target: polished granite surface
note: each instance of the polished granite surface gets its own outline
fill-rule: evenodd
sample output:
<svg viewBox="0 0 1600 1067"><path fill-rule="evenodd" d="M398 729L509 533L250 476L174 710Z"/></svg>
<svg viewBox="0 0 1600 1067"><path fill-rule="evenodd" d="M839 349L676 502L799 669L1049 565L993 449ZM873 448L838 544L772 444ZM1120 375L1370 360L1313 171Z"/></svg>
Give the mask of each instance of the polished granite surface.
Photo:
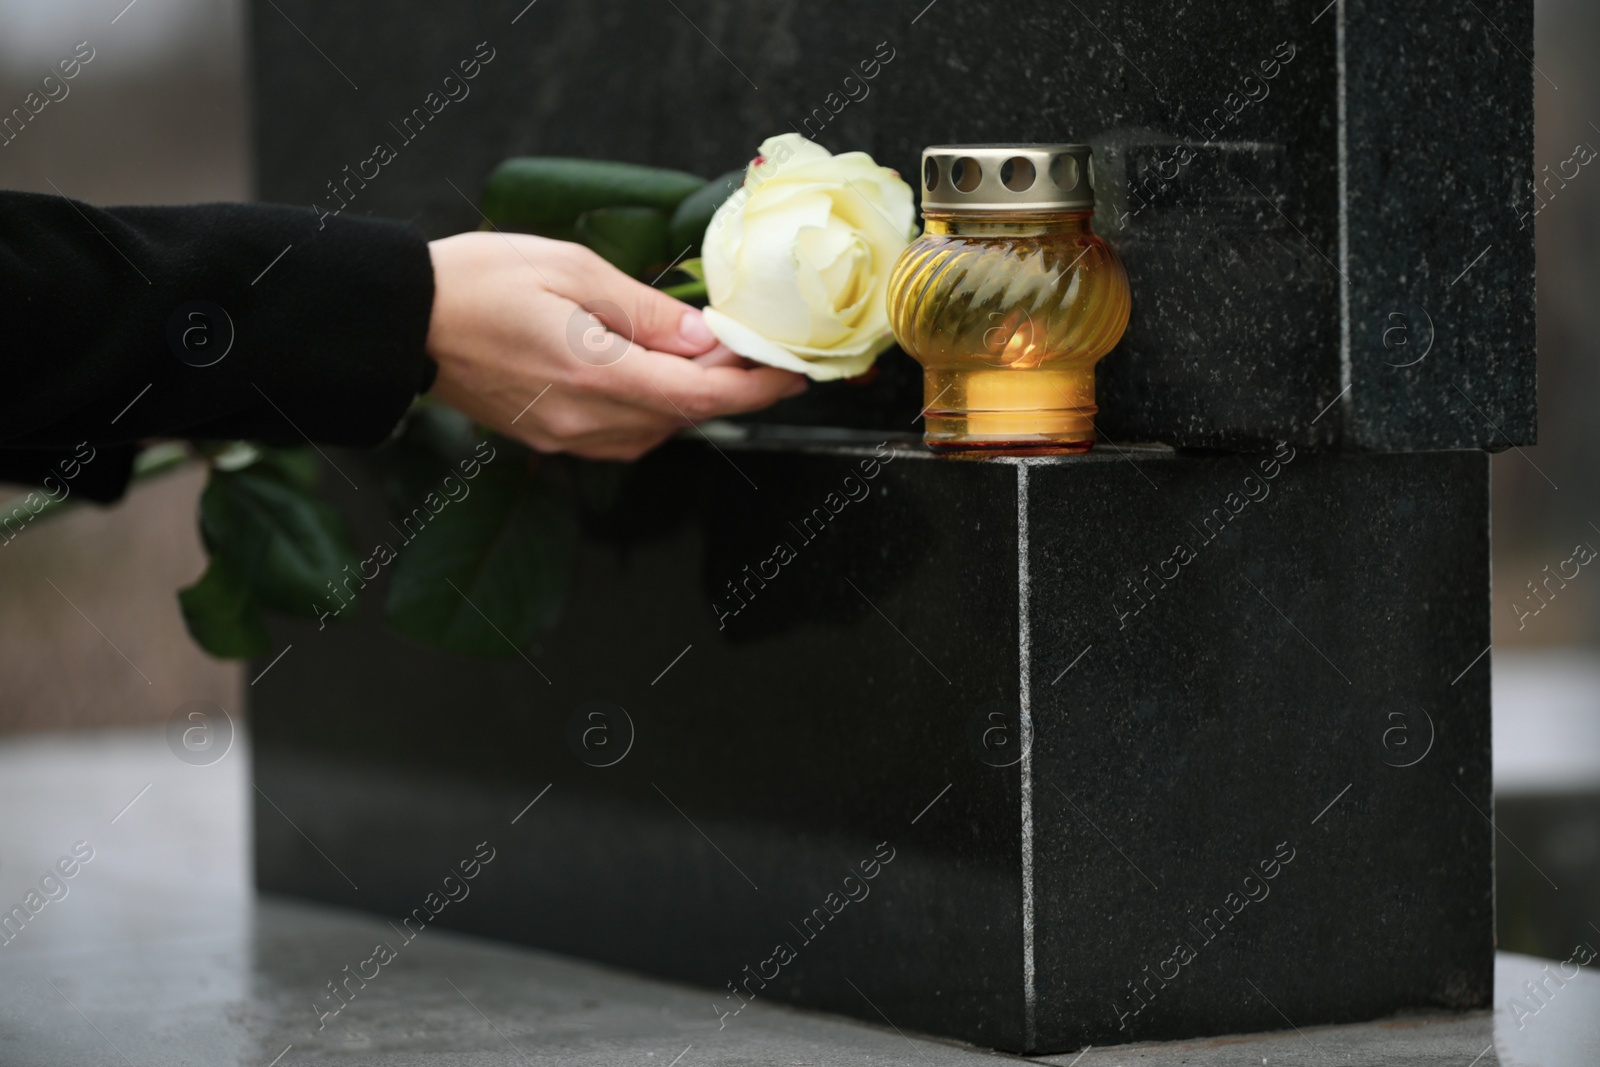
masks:
<svg viewBox="0 0 1600 1067"><path fill-rule="evenodd" d="M893 1019L870 1025L756 1002L720 1030L705 989L667 984L545 953L440 930L421 936L320 1031L312 1000L348 964L359 964L375 942L397 940L384 918L254 896L248 880L248 748L242 739L213 766L195 767L175 759L159 730L13 739L0 745L0 900L19 899L74 841L89 841L95 856L76 873L66 898L48 905L0 955L0 1061L10 1067L178 1067L299 1067L303 1065L444 1067L533 1063L668 1067L879 1064L929 1067L993 1061L997 1054L896 1029ZM1587 972L1561 986L1540 973L1545 961L1501 955L1494 1012L1414 1016L1357 1026L1295 1028L1197 1041L1099 1048L1046 1058L1057 1067L1386 1064L1410 1067L1573 1067L1600 1061L1600 979ZM1549 992L1532 1014L1512 1007L1523 982L1543 979Z"/></svg>
<svg viewBox="0 0 1600 1067"><path fill-rule="evenodd" d="M1016 462L947 462L863 436L857 443L677 442L633 467L580 543L567 605L552 632L494 662L411 646L366 614L320 632L315 623L276 626L275 642L293 648L254 686L257 883L265 889L386 914L406 914L482 839L505 853L436 924L707 985L731 1011L742 989L786 1001L1017 1050L1038 1051L1265 1028L1283 1011L1303 1024L1359 1021L1406 1009L1483 1007L1491 996L1493 939L1489 748L1486 457L1475 453L1194 457L1153 449ZM351 500L359 540L383 537L383 514ZM853 890L845 877L881 851L884 871ZM874 991L872 1008L845 981Z"/></svg>
<svg viewBox="0 0 1600 1067"><path fill-rule="evenodd" d="M258 186L263 199L414 220L430 237L481 225L471 201L491 167L512 155L593 156L685 169L709 178L744 165L763 138L795 129L836 152L859 149L910 176L925 145L1017 141L1087 141L1097 150L1098 231L1122 250L1133 284L1133 318L1123 343L1100 365L1100 428L1111 438L1203 447L1259 446L1273 441L1391 451L1530 444L1536 434L1532 215L1581 165L1567 159L1532 188L1532 2L1425 4L1375 0L1209 5L1177 0L1013 0L1009 2L788 0L621 0L607 4L278 0L251 6ZM824 384L760 417L763 421L906 429L923 407L918 368L893 351L871 385ZM477 47L494 58L431 117L420 104ZM360 187L347 178L378 142L391 143L398 157Z"/></svg>

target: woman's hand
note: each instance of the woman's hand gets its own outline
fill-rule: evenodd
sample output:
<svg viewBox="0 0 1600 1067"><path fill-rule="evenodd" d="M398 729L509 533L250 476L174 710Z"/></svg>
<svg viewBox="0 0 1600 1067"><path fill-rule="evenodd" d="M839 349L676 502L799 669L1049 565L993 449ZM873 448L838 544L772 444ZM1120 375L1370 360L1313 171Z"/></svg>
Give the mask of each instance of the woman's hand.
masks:
<svg viewBox="0 0 1600 1067"><path fill-rule="evenodd" d="M431 394L482 424L545 452L564 451L595 459L635 459L684 426L718 416L757 410L806 389L804 377L768 367L752 368L716 341L695 309L628 277L583 246L526 235L474 232L430 242L436 289L426 348L440 368Z"/></svg>

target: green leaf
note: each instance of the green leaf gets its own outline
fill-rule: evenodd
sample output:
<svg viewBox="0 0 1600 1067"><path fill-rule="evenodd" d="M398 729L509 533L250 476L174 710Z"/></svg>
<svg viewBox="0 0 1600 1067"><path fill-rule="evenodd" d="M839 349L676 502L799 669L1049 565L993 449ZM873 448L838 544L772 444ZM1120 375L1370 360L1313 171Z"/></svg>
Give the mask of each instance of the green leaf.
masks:
<svg viewBox="0 0 1600 1067"><path fill-rule="evenodd" d="M471 452L479 439L478 431L469 418L453 408L432 404L416 407L407 418L401 440L405 447L425 450L443 458L447 464Z"/></svg>
<svg viewBox="0 0 1600 1067"><path fill-rule="evenodd" d="M689 275L693 279L704 282L705 278L704 262L701 257L697 256L680 261L675 269Z"/></svg>
<svg viewBox="0 0 1600 1067"><path fill-rule="evenodd" d="M672 215L669 236L673 255L688 246L691 254L698 254L706 231L716 210L740 188L746 172L740 168L714 179L689 195L678 204Z"/></svg>
<svg viewBox="0 0 1600 1067"><path fill-rule="evenodd" d="M670 214L683 200L705 184L703 178L681 171L609 161L547 157L524 157L505 160L488 177L482 199L482 212L498 226L525 230L571 240L579 215L598 208L625 206L649 207Z"/></svg>
<svg viewBox="0 0 1600 1067"><path fill-rule="evenodd" d="M180 442L162 442L142 449L135 457L132 474L132 480L137 481L155 477L189 463L192 457L188 446Z"/></svg>
<svg viewBox="0 0 1600 1067"><path fill-rule="evenodd" d="M496 658L516 656L541 631L556 622L569 589L577 539L577 523L572 507L546 488L530 469L526 452L496 441L499 455L482 469L465 498L447 504L399 552L388 594L388 619L393 629L418 642L458 653Z"/></svg>
<svg viewBox="0 0 1600 1067"><path fill-rule="evenodd" d="M200 452L209 459L213 467L221 471L230 472L243 469L254 464L260 456L261 448L252 442L243 440L207 442L200 446Z"/></svg>
<svg viewBox="0 0 1600 1067"><path fill-rule="evenodd" d="M263 447L251 469L256 473L276 478L286 484L308 492L316 486L321 472L319 458L312 447L280 448Z"/></svg>
<svg viewBox="0 0 1600 1067"><path fill-rule="evenodd" d="M389 483L390 496L394 507L403 514L422 502L428 492L442 492L443 479L453 473L459 480L471 466L461 467L462 461L471 459L483 439L470 419L451 408L430 405L415 408L407 419L399 439L393 473Z"/></svg>
<svg viewBox="0 0 1600 1067"><path fill-rule="evenodd" d="M222 557L213 557L206 571L196 583L180 591L178 597L182 614L189 633L204 650L219 658L249 658L265 654L270 649L270 640L263 624L258 607L251 594L246 571L235 566Z"/></svg>
<svg viewBox="0 0 1600 1067"><path fill-rule="evenodd" d="M339 513L301 488L250 468L232 473L214 471L201 498L201 532L209 550L244 574L254 597L262 605L302 615L315 615L318 604L327 597L326 583L337 580L347 565L354 572L358 562Z"/></svg>
<svg viewBox="0 0 1600 1067"><path fill-rule="evenodd" d="M666 263L672 254L667 251L667 215L661 211L646 207L604 207L585 212L575 221L574 232L578 240L599 254L624 273L636 278L643 276L648 268Z"/></svg>
<svg viewBox="0 0 1600 1067"><path fill-rule="evenodd" d="M216 470L226 473L232 473L247 469L254 469L256 473L274 477L288 484L307 490L314 487L320 475L320 469L315 451L310 446L290 448L273 447L246 440L209 443L201 449Z"/></svg>

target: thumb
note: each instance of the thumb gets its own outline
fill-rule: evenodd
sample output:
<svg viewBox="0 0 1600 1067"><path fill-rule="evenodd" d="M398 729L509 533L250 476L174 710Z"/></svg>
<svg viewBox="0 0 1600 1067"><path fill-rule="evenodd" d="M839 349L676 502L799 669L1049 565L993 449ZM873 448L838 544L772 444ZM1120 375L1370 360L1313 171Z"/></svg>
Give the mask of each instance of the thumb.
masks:
<svg viewBox="0 0 1600 1067"><path fill-rule="evenodd" d="M682 356L696 356L713 349L717 342L698 310L628 276L600 257L596 256L583 258L583 265L576 273L569 291L563 293L601 321L607 329L652 350Z"/></svg>

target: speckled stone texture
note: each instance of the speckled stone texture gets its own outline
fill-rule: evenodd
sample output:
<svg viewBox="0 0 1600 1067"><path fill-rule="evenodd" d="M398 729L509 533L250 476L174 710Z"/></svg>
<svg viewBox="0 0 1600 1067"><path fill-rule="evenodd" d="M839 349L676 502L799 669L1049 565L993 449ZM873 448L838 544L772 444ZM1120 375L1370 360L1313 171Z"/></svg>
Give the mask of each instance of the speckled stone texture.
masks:
<svg viewBox="0 0 1600 1067"><path fill-rule="evenodd" d="M1487 459L1478 453L1324 456L1305 450L1201 459L1154 448L1021 463L936 460L915 445L864 438L826 445L782 439L672 444L635 467L611 518L585 536L571 596L557 628L522 659L471 661L412 648L365 617L335 627L285 626L275 637L295 647L252 690L256 807L256 873L261 888L402 916L419 906L477 841L508 842L464 907L445 906L436 922L704 985L708 1019L739 1008L746 993L1026 1052L1372 1018L1407 1009L1486 1007L1492 988ZM610 704L605 746L581 742L593 701ZM383 518L361 493L356 538L381 536ZM865 883L860 864L893 853ZM777 542L795 553L772 573Z"/></svg>
<svg viewBox="0 0 1600 1067"><path fill-rule="evenodd" d="M1363 450L1419 450L1531 444L1535 433L1531 1L1421 6L1390 0L1232 4L902 0L889 4L623 0L608 4L280 2L252 4L259 192L263 199L337 207L326 185L387 141L398 154L346 209L413 220L434 237L480 224L469 200L497 161L520 153L595 156L684 168L711 176L741 165L765 136L797 128L833 150L861 149L910 175L928 143L1068 140L1092 142L1103 162L1098 229L1124 251L1133 280L1134 316L1126 339L1101 367L1100 429L1112 440L1245 448L1277 440ZM908 429L921 409L920 370L893 352L871 385L826 385L761 417L769 422ZM449 104L410 141L394 128L483 40L495 53L462 100Z"/></svg>

